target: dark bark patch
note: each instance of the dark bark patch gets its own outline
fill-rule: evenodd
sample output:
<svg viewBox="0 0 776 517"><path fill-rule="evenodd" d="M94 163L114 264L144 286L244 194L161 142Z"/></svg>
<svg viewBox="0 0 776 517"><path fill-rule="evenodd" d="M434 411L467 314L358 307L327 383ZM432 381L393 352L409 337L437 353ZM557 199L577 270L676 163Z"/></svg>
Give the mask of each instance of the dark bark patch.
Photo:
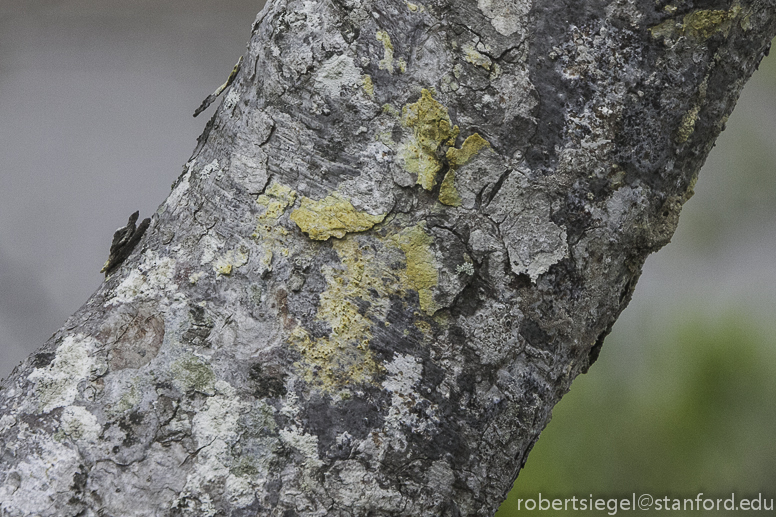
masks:
<svg viewBox="0 0 776 517"><path fill-rule="evenodd" d="M165 331L164 322L159 316L139 312L113 346L109 358L111 370L115 371L130 368L139 368L147 364L156 357L163 342Z"/></svg>
<svg viewBox="0 0 776 517"><path fill-rule="evenodd" d="M285 377L284 368L278 365L265 365L261 363L257 363L250 367L248 375L249 379L254 390L254 395L258 398L271 398L280 397L286 394Z"/></svg>

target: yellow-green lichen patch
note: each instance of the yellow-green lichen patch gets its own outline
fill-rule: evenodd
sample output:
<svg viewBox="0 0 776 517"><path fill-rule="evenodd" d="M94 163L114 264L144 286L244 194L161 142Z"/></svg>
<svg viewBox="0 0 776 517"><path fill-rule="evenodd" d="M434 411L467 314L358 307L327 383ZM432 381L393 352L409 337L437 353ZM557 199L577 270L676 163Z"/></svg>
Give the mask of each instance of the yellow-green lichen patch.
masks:
<svg viewBox="0 0 776 517"><path fill-rule="evenodd" d="M490 146L489 142L482 138L478 133L474 133L465 139L460 149L452 148L448 149L446 154L450 167L454 169L463 165L470 161L474 155L484 148Z"/></svg>
<svg viewBox="0 0 776 517"><path fill-rule="evenodd" d="M698 10L684 16L683 22L685 32L691 36L698 40L705 40L717 33L720 32L727 36L734 20L740 12L740 7L736 6L729 11L719 10Z"/></svg>
<svg viewBox="0 0 776 517"><path fill-rule="evenodd" d="M326 240L332 237L343 238L347 233L367 231L375 225L383 221L385 214L379 215L372 215L355 209L350 201L338 194L334 193L319 201L315 201L304 196L301 200L301 206L290 214L290 219L296 223L302 231L308 234L311 239L318 240Z"/></svg>
<svg viewBox="0 0 776 517"><path fill-rule="evenodd" d="M384 31L380 30L376 32L376 39L382 43L384 50L384 58L379 63L379 68L387 71L393 75L394 69L393 65L394 53L394 48L389 35Z"/></svg>
<svg viewBox="0 0 776 517"><path fill-rule="evenodd" d="M195 391L206 394L211 395L215 394L215 387L216 377L211 367L201 358L194 355L188 355L176 361L172 364L171 368L174 384L184 392Z"/></svg>
<svg viewBox="0 0 776 517"><path fill-rule="evenodd" d="M436 153L442 145L452 146L459 133L459 128L452 125L447 109L440 103L433 98L429 90L423 89L419 100L415 103L404 105L402 112L402 124L413 131L413 137L402 145L401 155L404 161L404 166L407 171L417 175L417 183L427 190L432 190L436 183L436 175L442 169L443 164Z"/></svg>
<svg viewBox="0 0 776 517"><path fill-rule="evenodd" d="M370 97L374 97L374 84L370 75L367 74L363 76L363 86L364 90Z"/></svg>
<svg viewBox="0 0 776 517"><path fill-rule="evenodd" d="M700 109L700 106L696 104L687 112L683 118L678 131L676 139L678 143L684 143L687 141L694 131Z"/></svg>
<svg viewBox="0 0 776 517"><path fill-rule="evenodd" d="M456 169L466 164L482 149L491 145L483 137L476 133L466 138L460 149L452 148L448 149L446 156L448 161L449 169L440 186L439 201L444 204L451 206L461 206L462 200L455 185Z"/></svg>
<svg viewBox="0 0 776 517"><path fill-rule="evenodd" d="M406 259L406 275L411 288L418 292L421 309L429 315L436 313L437 306L434 300L433 289L438 283L438 269L431 247L433 243L433 237L426 233L423 222L415 226L405 229L390 238L404 252Z"/></svg>
<svg viewBox="0 0 776 517"><path fill-rule="evenodd" d="M216 259L214 263L214 270L221 275L228 276L232 274L234 268L240 267L244 265L248 262L249 254L248 248L247 247L243 249L233 250L229 251L222 256Z"/></svg>
<svg viewBox="0 0 776 517"><path fill-rule="evenodd" d="M667 39L682 36L687 36L697 41L704 41L721 32L726 38L735 21L742 13L741 7L736 4L729 10L696 10L684 15L681 22L674 19L669 19L649 29L653 37L657 39Z"/></svg>
<svg viewBox="0 0 776 517"><path fill-rule="evenodd" d="M469 44L464 44L461 48L464 53L465 60L476 66L480 66L490 71L492 63L491 59L477 51L473 45Z"/></svg>
<svg viewBox="0 0 776 517"><path fill-rule="evenodd" d="M274 181L265 191L264 193L258 196L257 203L267 209L261 217L262 220L276 219L280 217L288 206L294 203L296 196L296 192L290 188Z"/></svg>
<svg viewBox="0 0 776 517"><path fill-rule="evenodd" d="M443 204L456 207L462 205L462 199L458 191L455 186L455 170L451 168L446 174L440 186L440 190L438 199Z"/></svg>
<svg viewBox="0 0 776 517"><path fill-rule="evenodd" d="M335 391L346 384L368 382L380 369L369 347L372 323L369 314L384 317L388 310L387 302L391 282L383 282L384 273L370 246L361 247L353 235L334 242L333 246L340 259L342 267L325 266L323 271L327 284L326 290L321 294L316 318L327 323L331 329L330 336L314 339L300 326L292 332L292 345L301 353L303 374L306 381L327 391ZM360 311L358 301L369 301L369 311ZM379 296L371 296L376 291Z"/></svg>
<svg viewBox="0 0 776 517"><path fill-rule="evenodd" d="M278 219L284 214L288 207L294 203L296 198L296 192L288 187L278 183L274 182L257 199L257 203L265 208L265 212L258 217L257 229L251 236L264 245L264 253L260 261L264 271L271 271L274 252L279 252L283 255L287 255L286 238L288 231L278 223Z"/></svg>

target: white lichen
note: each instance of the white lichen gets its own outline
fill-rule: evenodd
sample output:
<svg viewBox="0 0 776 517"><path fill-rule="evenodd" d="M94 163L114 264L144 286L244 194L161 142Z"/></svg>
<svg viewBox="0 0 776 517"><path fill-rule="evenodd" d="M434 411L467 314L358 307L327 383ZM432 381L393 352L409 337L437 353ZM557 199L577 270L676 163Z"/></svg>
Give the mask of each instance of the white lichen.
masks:
<svg viewBox="0 0 776 517"><path fill-rule="evenodd" d="M315 80L318 88L332 97L338 97L342 87L354 87L362 84L363 78L360 70L355 64L352 57L343 54L334 56L325 61L315 75Z"/></svg>
<svg viewBox="0 0 776 517"><path fill-rule="evenodd" d="M63 411L61 418L61 423L60 430L62 434L76 441L92 443L96 442L100 435L102 427L96 417L84 407L78 406L68 406Z"/></svg>
<svg viewBox="0 0 776 517"><path fill-rule="evenodd" d="M293 425L288 429L281 429L279 433L281 439L284 443L300 452L305 458L304 462L306 466L313 468L321 467L324 462L320 460L318 452L318 437L307 433L303 433L297 426Z"/></svg>
<svg viewBox="0 0 776 517"><path fill-rule="evenodd" d="M46 413L56 408L72 405L78 394L78 384L82 381L88 379L100 366L93 353L100 344L92 338L81 334L73 336L67 336L57 350L54 359L47 367L34 369L26 379L33 384L34 400L37 400L37 408L30 408L32 412L40 411Z"/></svg>
<svg viewBox="0 0 776 517"><path fill-rule="evenodd" d="M488 18L496 31L505 36L510 36L516 32L525 24L531 5L531 0L478 0L478 7L483 14Z"/></svg>
<svg viewBox="0 0 776 517"><path fill-rule="evenodd" d="M132 270L116 289L114 297L110 300L109 304L127 303L139 297L143 298L166 294L171 291L177 290L177 285L171 282L175 272L175 261L168 257L160 257L155 251L149 250L142 255L140 263L137 268Z"/></svg>

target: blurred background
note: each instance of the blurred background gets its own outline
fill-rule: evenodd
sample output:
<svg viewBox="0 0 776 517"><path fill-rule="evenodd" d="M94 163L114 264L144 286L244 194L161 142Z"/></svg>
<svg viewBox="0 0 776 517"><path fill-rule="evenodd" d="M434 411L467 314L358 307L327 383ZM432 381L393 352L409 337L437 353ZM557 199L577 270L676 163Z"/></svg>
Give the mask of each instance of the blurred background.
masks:
<svg viewBox="0 0 776 517"><path fill-rule="evenodd" d="M776 494L776 194L776 51L747 85L735 111L702 172L694 197L686 204L673 242L648 260L632 301L607 339L600 358L587 375L579 377L559 405L498 517L516 516L516 499L546 497L629 496L631 492L693 498L698 491L713 496ZM113 232L136 210L149 217L166 197L216 104L195 120L191 115L204 98L225 80L244 48L262 0L167 0L28 0L0 3L0 377L6 377L17 363L43 343L98 287Z"/></svg>

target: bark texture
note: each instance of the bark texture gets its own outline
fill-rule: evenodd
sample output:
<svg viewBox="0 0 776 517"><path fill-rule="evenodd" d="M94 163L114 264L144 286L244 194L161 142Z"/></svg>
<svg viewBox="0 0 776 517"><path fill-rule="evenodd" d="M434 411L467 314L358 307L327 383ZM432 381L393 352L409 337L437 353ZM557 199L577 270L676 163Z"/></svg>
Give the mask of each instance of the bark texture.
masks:
<svg viewBox="0 0 776 517"><path fill-rule="evenodd" d="M646 256L669 241L705 157L776 30L775 0L708 1L618 0L431 0L276 0L257 16L241 69L167 200L159 207L141 241L67 324L5 381L0 392L0 513L9 516L251 515L292 516L490 516L502 501L559 399L596 358L609 328L628 302Z"/></svg>

